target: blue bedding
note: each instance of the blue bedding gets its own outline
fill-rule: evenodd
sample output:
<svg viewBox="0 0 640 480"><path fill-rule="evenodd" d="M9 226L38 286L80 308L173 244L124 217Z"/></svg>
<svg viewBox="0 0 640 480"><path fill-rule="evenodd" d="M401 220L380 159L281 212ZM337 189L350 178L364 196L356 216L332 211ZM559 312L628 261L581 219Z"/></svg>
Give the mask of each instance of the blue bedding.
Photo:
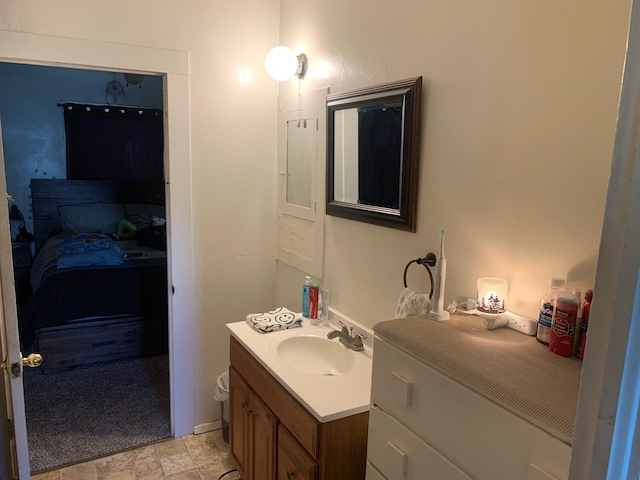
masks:
<svg viewBox="0 0 640 480"><path fill-rule="evenodd" d="M115 244L111 244L108 248L104 248L100 250L88 250L81 253L71 254L63 254L57 261L57 269L86 266L110 266L121 265L123 262L120 248Z"/></svg>
<svg viewBox="0 0 640 480"><path fill-rule="evenodd" d="M113 240L109 235L98 233L79 233L66 238L63 242L61 246L62 253L66 255L72 255L84 253L90 251L101 250L108 249L113 244Z"/></svg>

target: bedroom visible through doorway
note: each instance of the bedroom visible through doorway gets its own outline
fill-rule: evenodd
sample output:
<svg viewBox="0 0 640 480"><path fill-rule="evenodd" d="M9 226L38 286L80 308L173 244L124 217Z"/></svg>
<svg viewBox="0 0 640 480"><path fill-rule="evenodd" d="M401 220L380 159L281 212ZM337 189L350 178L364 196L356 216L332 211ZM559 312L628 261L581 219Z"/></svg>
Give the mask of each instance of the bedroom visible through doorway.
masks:
<svg viewBox="0 0 640 480"><path fill-rule="evenodd" d="M166 261L166 209L164 165L160 164L159 180L135 177L67 180L66 147L62 103L72 102L82 104L82 108L140 107L140 111L163 110L163 77L145 75L141 83L128 82L124 74L18 64L0 63L0 112L2 116L7 191L13 196L11 221L15 278L23 354L41 348L46 351L44 372L35 370L24 373L24 391L32 472L81 461L171 436L169 393L168 321L168 287ZM77 433L91 436L74 444L74 424ZM80 240L91 252L74 252ZM135 161L136 149L126 151L128 162ZM77 447L89 442L89 451ZM70 450L84 458L68 456ZM87 406L97 407L93 414ZM114 82L123 88L114 90ZM39 431L43 424L49 431ZM42 313L51 310L49 318ZM62 250L64 256L55 257Z"/></svg>

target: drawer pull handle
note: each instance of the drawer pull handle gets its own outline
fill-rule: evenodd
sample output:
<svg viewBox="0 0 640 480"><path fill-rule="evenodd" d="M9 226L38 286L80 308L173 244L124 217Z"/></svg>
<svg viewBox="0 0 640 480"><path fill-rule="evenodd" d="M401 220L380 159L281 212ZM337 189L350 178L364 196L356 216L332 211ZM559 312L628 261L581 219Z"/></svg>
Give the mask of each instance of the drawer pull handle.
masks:
<svg viewBox="0 0 640 480"><path fill-rule="evenodd" d="M391 392L392 398L396 401L401 405L406 407L410 405L412 398L412 394L413 384L409 381L404 378L400 375L392 371L391 387L392 385Z"/></svg>
<svg viewBox="0 0 640 480"><path fill-rule="evenodd" d="M290 480L294 478L295 472L291 472L287 471L286 474L288 480Z"/></svg>
<svg viewBox="0 0 640 480"><path fill-rule="evenodd" d="M388 456L389 464L392 469L397 477L402 477L406 474L407 458L407 454L400 448L396 445L390 442L387 442L388 450Z"/></svg>
<svg viewBox="0 0 640 480"><path fill-rule="evenodd" d="M247 404L247 402L241 401L240 404L242 408L246 410Z"/></svg>
<svg viewBox="0 0 640 480"><path fill-rule="evenodd" d="M252 409L250 408L246 408L246 410L245 410L247 415L250 415L252 413Z"/></svg>

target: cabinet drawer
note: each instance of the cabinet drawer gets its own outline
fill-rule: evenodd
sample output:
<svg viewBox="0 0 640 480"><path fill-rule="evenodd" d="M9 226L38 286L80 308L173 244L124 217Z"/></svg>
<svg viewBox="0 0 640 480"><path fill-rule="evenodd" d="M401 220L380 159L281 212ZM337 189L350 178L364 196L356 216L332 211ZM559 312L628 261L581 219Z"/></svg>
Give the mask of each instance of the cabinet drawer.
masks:
<svg viewBox="0 0 640 480"><path fill-rule="evenodd" d="M472 480L468 476L430 446L397 421L377 408L373 407L370 412L370 419L368 449L368 460L389 480Z"/></svg>
<svg viewBox="0 0 640 480"><path fill-rule="evenodd" d="M367 462L366 469L366 480L388 480L369 462Z"/></svg>
<svg viewBox="0 0 640 480"><path fill-rule="evenodd" d="M446 457L478 480L493 480L497 478L526 479L529 465L533 463L559 480L568 478L571 447L527 421L416 359L376 335L373 365L372 402L410 428L419 437L433 446Z"/></svg>
<svg viewBox="0 0 640 480"><path fill-rule="evenodd" d="M288 431L288 430L281 425L278 426L278 457L277 476L278 480L317 480L318 467L316 463L298 443Z"/></svg>

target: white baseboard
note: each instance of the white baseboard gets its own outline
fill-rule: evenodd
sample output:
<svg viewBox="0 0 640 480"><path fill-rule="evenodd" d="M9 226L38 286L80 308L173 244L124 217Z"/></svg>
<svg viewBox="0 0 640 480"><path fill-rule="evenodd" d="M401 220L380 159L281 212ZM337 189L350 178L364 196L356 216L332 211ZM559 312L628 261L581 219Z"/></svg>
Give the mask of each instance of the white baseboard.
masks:
<svg viewBox="0 0 640 480"><path fill-rule="evenodd" d="M217 421L211 422L198 425L194 426L194 434L200 434L215 430L221 429L222 428L222 424L221 419Z"/></svg>

